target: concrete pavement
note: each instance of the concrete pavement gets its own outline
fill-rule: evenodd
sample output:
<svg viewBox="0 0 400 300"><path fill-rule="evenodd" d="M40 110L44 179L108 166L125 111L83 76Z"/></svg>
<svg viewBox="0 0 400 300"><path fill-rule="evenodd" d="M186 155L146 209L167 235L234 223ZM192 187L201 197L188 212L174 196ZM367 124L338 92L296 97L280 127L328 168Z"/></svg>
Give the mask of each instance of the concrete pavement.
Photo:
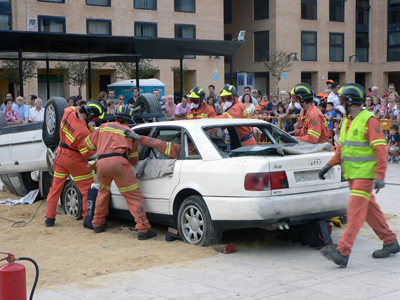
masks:
<svg viewBox="0 0 400 300"><path fill-rule="evenodd" d="M126 272L96 277L87 282L91 288L83 288L82 284L78 286L66 286L37 290L34 300L121 299L238 299L331 299L335 297L342 299L400 300L400 253L385 259L373 259L371 255L373 251L383 246L368 225L364 225L357 238L347 268L343 269L322 257L318 250L312 248L274 239L275 232L265 234L266 241L264 247L240 247L240 241L235 241L235 231L224 235L224 242L237 242L239 252L231 254L220 254L216 256L192 262L191 264L179 264L153 268L134 272ZM377 200L388 219L391 229L400 235L400 197L400 186L387 186L377 194ZM400 165L396 162L388 166L386 182L400 183ZM336 244L344 229L334 228L332 235L333 240Z"/></svg>

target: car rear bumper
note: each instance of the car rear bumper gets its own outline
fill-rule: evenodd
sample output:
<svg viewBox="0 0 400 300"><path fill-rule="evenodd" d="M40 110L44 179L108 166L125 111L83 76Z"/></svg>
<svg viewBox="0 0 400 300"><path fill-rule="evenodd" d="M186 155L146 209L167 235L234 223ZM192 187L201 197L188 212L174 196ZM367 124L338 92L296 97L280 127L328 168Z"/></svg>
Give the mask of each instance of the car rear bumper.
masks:
<svg viewBox="0 0 400 300"><path fill-rule="evenodd" d="M345 214L350 195L350 191L348 187L330 190L291 195L250 198L204 197L212 218L218 227L226 229L233 228L256 227L261 227L273 224L280 221L285 221L290 225L299 224L313 220L321 220Z"/></svg>

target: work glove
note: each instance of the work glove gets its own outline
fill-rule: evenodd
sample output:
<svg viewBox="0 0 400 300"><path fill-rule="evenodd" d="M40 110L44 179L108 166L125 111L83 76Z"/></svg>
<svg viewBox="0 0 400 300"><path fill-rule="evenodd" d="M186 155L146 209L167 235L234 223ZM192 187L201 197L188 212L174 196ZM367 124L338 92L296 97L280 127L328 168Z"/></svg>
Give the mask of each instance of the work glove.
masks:
<svg viewBox="0 0 400 300"><path fill-rule="evenodd" d="M380 189L384 188L385 187L385 183L383 179L379 179L377 178L376 177L375 182L374 188L376 189L376 193L378 193Z"/></svg>
<svg viewBox="0 0 400 300"><path fill-rule="evenodd" d="M140 141L140 140L142 136L138 134L131 130L125 130L124 132L125 136L136 140Z"/></svg>
<svg viewBox="0 0 400 300"><path fill-rule="evenodd" d="M325 176L324 176L329 170L332 166L328 163L322 168L321 168L318 174L319 178L323 180L325 180Z"/></svg>

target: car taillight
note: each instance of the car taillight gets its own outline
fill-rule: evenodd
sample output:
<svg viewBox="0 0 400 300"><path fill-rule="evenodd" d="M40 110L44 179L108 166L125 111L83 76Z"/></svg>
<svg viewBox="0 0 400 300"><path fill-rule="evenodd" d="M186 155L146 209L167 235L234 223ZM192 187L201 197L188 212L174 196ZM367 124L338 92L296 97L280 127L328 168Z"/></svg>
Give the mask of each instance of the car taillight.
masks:
<svg viewBox="0 0 400 300"><path fill-rule="evenodd" d="M273 190L278 189L289 188L286 173L285 171L278 171L280 172L275 172L253 173L249 173L245 175L245 180L244 184L245 190L254 191Z"/></svg>

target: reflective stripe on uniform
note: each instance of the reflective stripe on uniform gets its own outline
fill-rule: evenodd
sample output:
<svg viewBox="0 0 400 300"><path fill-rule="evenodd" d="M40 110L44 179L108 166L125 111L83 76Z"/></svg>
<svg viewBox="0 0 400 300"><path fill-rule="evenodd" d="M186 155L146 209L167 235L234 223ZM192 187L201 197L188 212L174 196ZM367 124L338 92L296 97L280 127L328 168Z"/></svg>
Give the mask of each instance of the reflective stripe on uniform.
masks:
<svg viewBox="0 0 400 300"><path fill-rule="evenodd" d="M121 193L130 191L134 190L139 187L139 184L137 183L128 187L119 188L119 190Z"/></svg>
<svg viewBox="0 0 400 300"><path fill-rule="evenodd" d="M87 144L91 150L96 150L96 147L94 147L89 138L89 136L87 136L85 140Z"/></svg>
<svg viewBox="0 0 400 300"><path fill-rule="evenodd" d="M129 158L138 157L138 152L134 152L130 154L129 157Z"/></svg>
<svg viewBox="0 0 400 300"><path fill-rule="evenodd" d="M200 118L208 118L208 115L204 113L200 113L202 114L198 114L197 117Z"/></svg>
<svg viewBox="0 0 400 300"><path fill-rule="evenodd" d="M370 200L371 194L367 192L359 190L351 190L351 195L353 196L357 196L365 198L368 200Z"/></svg>
<svg viewBox="0 0 400 300"><path fill-rule="evenodd" d="M61 125L62 130L65 134L68 139L73 143L75 140L75 138L69 133L67 129L63 124L62 122Z"/></svg>
<svg viewBox="0 0 400 300"><path fill-rule="evenodd" d="M316 137L319 138L321 134L320 134L317 132L313 130L309 129L308 129L307 133Z"/></svg>
<svg viewBox="0 0 400 300"><path fill-rule="evenodd" d="M74 181L78 181L88 179L94 177L93 173L89 173L91 174L88 174L80 176L73 177Z"/></svg>
<svg viewBox="0 0 400 300"><path fill-rule="evenodd" d="M61 173L56 173L58 172L54 171L54 176L58 178L65 178L69 176L69 173L65 174Z"/></svg>
<svg viewBox="0 0 400 300"><path fill-rule="evenodd" d="M193 118L193 114L191 114L187 116L187 119L189 119Z"/></svg>
<svg viewBox="0 0 400 300"><path fill-rule="evenodd" d="M99 182L98 181L99 187L109 190L110 190L110 186L108 186L104 185Z"/></svg>
<svg viewBox="0 0 400 300"><path fill-rule="evenodd" d="M385 145L386 147L386 141L383 139L379 139L372 141L370 145L375 148L376 146L381 145Z"/></svg>
<svg viewBox="0 0 400 300"><path fill-rule="evenodd" d="M107 127L104 127L100 128L100 132L102 132L106 131L115 133L120 134L124 136L125 136L124 131L122 130L117 129L109 127L105 126Z"/></svg>
<svg viewBox="0 0 400 300"><path fill-rule="evenodd" d="M233 117L227 112L223 113L227 115L228 115L228 116L231 120Z"/></svg>
<svg viewBox="0 0 400 300"><path fill-rule="evenodd" d="M328 125L328 124L325 120L324 125L326 128Z"/></svg>
<svg viewBox="0 0 400 300"><path fill-rule="evenodd" d="M87 151L88 153L88 149L86 147L81 149L78 151L82 154L86 153Z"/></svg>
<svg viewBox="0 0 400 300"><path fill-rule="evenodd" d="M370 146L368 142L364 142L350 141L347 140L342 143L341 144L342 147L345 146L363 147L368 147Z"/></svg>
<svg viewBox="0 0 400 300"><path fill-rule="evenodd" d="M246 108L243 112L243 116L247 115L248 113Z"/></svg>
<svg viewBox="0 0 400 300"><path fill-rule="evenodd" d="M341 158L342 162L348 161L349 162L372 162L377 161L376 156L357 157L356 157L344 156L343 155L342 160Z"/></svg>
<svg viewBox="0 0 400 300"><path fill-rule="evenodd" d="M167 142L166 145L165 156L170 157L171 147L171 142Z"/></svg>

